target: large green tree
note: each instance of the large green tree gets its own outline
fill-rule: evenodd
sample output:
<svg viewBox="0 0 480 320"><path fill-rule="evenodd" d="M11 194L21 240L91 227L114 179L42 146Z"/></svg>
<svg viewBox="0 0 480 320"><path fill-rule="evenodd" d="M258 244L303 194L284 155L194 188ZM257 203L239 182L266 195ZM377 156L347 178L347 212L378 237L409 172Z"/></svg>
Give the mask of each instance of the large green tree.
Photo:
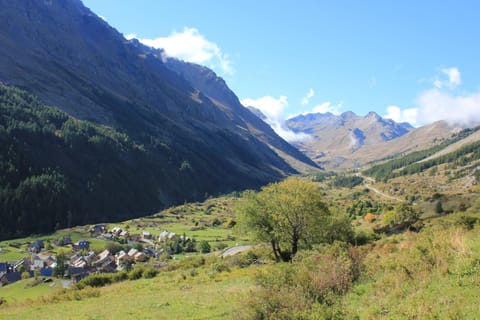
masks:
<svg viewBox="0 0 480 320"><path fill-rule="evenodd" d="M352 235L352 230L350 222L346 216L332 214L322 199L322 195L316 183L293 177L286 180L263 187L260 192L248 191L244 192L237 208L238 219L239 223L238 227L241 231L249 233L257 240L271 244L276 260L290 261L300 248L311 248L313 244L338 240L349 240Z"/></svg>

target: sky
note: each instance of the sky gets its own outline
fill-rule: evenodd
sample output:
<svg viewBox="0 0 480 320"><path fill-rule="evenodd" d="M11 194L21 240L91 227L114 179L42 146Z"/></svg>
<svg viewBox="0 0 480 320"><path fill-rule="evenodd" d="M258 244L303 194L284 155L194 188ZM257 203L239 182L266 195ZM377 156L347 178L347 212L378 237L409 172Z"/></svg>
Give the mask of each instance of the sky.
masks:
<svg viewBox="0 0 480 320"><path fill-rule="evenodd" d="M472 0L373 1L343 0L334 1L312 0L248 0L236 1L214 0L83 0L84 4L128 38L134 37L148 45L165 49L167 55L208 66L223 78L243 103L259 108L268 117L270 125L282 127L284 120L295 115L316 112L330 112L337 114L350 110L359 115L366 115L370 110L399 122L407 121L416 126L428 124L438 120L447 120L455 124L469 125L480 120L480 1Z"/></svg>

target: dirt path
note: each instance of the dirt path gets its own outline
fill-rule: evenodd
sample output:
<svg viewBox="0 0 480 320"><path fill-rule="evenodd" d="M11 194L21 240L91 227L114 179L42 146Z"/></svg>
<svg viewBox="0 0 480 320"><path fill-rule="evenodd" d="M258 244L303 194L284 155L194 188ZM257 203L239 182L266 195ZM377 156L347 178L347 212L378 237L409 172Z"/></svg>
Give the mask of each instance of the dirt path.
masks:
<svg viewBox="0 0 480 320"><path fill-rule="evenodd" d="M402 202L402 200L396 197L386 194L382 192L376 188L367 183L367 182L374 183L375 181L373 178L364 176L359 173L356 175L364 179L364 186L370 190L383 197L387 199L393 200L398 202Z"/></svg>
<svg viewBox="0 0 480 320"><path fill-rule="evenodd" d="M222 253L221 257L231 256L236 254L247 250L251 248L253 246L249 245L242 245L240 246L236 246L228 249Z"/></svg>

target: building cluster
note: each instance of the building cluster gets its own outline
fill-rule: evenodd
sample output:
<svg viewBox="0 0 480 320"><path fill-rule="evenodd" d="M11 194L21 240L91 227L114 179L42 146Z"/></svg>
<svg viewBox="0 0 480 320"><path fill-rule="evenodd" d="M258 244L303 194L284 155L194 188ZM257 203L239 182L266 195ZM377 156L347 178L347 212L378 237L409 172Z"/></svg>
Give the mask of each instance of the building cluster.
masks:
<svg viewBox="0 0 480 320"><path fill-rule="evenodd" d="M82 240L73 243L69 235L54 243L58 246L71 246L72 250L62 261L45 249L45 244L43 240L37 240L30 244L28 248L30 256L14 262L0 262L0 286L20 280L26 271L31 276L52 277L58 269L64 273L60 276L70 278L74 283L93 273L107 273L120 271L136 263L147 261L151 257L157 257L164 252L164 248L156 250L159 245L175 240L190 241L188 237L178 235L164 230L158 237L145 230L140 234L130 234L128 230L123 230L117 226L109 231L106 225L100 224L93 226L89 231L92 238L108 241L122 241L133 247L127 251L123 250L113 253L106 249L99 253L90 250L90 240ZM63 268L58 268L58 263L63 263ZM135 246L138 242L142 246Z"/></svg>

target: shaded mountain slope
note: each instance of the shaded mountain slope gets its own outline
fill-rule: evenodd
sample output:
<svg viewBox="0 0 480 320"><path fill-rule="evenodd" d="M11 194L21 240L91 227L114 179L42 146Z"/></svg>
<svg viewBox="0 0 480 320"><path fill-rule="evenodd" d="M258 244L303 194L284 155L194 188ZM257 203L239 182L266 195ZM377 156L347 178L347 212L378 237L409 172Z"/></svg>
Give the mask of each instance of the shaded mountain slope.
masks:
<svg viewBox="0 0 480 320"><path fill-rule="evenodd" d="M122 214L136 214L140 211L150 211L179 202L201 199L208 194L223 193L246 188L254 188L296 172L279 154L288 154L298 162L312 163L280 138L247 110L236 104L237 98L226 87L222 89L227 96L218 96L207 86L194 85L167 66L162 59L162 52L127 40L77 0L40 1L34 0L11 1L0 0L0 82L27 90L47 104L58 108L76 118L111 127L148 154L148 164L138 168L138 180L147 175L152 184L144 184L155 196L155 201L142 202L141 198L132 198L130 206L122 210ZM112 218L119 214L117 208L105 205L100 215ZM112 198L125 197L124 191L111 194ZM93 214L84 210L74 213L79 216ZM45 164L45 168L56 165L53 161ZM94 166L95 156L89 159ZM130 159L128 163L134 166L134 161Z"/></svg>

